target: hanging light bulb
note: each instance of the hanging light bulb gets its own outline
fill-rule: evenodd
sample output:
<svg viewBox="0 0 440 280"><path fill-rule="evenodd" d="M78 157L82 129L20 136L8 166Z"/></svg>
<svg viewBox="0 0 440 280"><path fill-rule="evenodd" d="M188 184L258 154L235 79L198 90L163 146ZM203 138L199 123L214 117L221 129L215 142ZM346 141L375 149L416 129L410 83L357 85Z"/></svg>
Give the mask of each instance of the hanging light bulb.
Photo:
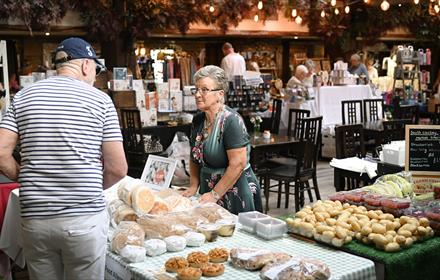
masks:
<svg viewBox="0 0 440 280"><path fill-rule="evenodd" d="M140 50L140 54L141 56L145 56L146 52L146 48L144 47L143 46Z"/></svg>
<svg viewBox="0 0 440 280"><path fill-rule="evenodd" d="M389 1L388 3L386 0L384 0L381 4L380 6L383 11L387 11L390 7Z"/></svg>
<svg viewBox="0 0 440 280"><path fill-rule="evenodd" d="M302 20L301 16L298 15L295 19L295 21L299 26L302 22Z"/></svg>
<svg viewBox="0 0 440 280"><path fill-rule="evenodd" d="M135 51L135 55L138 56L139 54L139 48L136 48Z"/></svg>
<svg viewBox="0 0 440 280"><path fill-rule="evenodd" d="M336 7L334 11L335 15L338 15L339 13L338 7L337 9Z"/></svg>
<svg viewBox="0 0 440 280"><path fill-rule="evenodd" d="M399 2L398 7L401 7L403 5L400 3Z"/></svg>
<svg viewBox="0 0 440 280"><path fill-rule="evenodd" d="M215 10L214 6L212 5L210 5L209 10L209 12L213 13Z"/></svg>
<svg viewBox="0 0 440 280"><path fill-rule="evenodd" d="M437 14L440 12L440 7L437 5L436 6L435 4L434 9Z"/></svg>
<svg viewBox="0 0 440 280"><path fill-rule="evenodd" d="M336 0L331 0L331 3L330 1L331 6L335 6L336 4Z"/></svg>
<svg viewBox="0 0 440 280"><path fill-rule="evenodd" d="M368 4L369 2L369 0L363 0L364 2L364 3Z"/></svg>
<svg viewBox="0 0 440 280"><path fill-rule="evenodd" d="M257 5L258 10L261 10L263 7L263 2L261 1L259 1Z"/></svg>
<svg viewBox="0 0 440 280"><path fill-rule="evenodd" d="M345 8L345 12L347 15L350 11L350 7L347 5Z"/></svg>
<svg viewBox="0 0 440 280"><path fill-rule="evenodd" d="M291 12L292 17L294 17L295 18L298 14L296 9L292 9L292 14Z"/></svg>
<svg viewBox="0 0 440 280"><path fill-rule="evenodd" d="M320 15L323 19L325 16L325 11L324 10L320 12L322 13Z"/></svg>
<svg viewBox="0 0 440 280"><path fill-rule="evenodd" d="M414 4L417 5L419 4L419 0L414 0Z"/></svg>
<svg viewBox="0 0 440 280"><path fill-rule="evenodd" d="M257 22L259 21L259 17L257 13L254 17L254 21Z"/></svg>

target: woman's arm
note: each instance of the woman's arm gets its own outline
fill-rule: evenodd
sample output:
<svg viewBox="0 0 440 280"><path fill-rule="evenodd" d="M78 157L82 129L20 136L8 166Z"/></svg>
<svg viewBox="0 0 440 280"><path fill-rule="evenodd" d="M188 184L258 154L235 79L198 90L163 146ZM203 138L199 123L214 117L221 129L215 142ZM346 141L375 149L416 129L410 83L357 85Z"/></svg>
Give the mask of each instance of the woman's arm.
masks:
<svg viewBox="0 0 440 280"><path fill-rule="evenodd" d="M230 189L231 189L240 177L247 163L247 152L246 147L241 147L227 150L228 161L228 165L224 174L213 189L214 192L218 194L219 197L221 197ZM208 192L201 196L200 202L217 202L217 200L212 192Z"/></svg>
<svg viewBox="0 0 440 280"><path fill-rule="evenodd" d="M199 166L194 163L194 162L190 160L190 185L188 189L182 193L183 196L190 197L195 195L198 189L199 185L199 175L200 171Z"/></svg>

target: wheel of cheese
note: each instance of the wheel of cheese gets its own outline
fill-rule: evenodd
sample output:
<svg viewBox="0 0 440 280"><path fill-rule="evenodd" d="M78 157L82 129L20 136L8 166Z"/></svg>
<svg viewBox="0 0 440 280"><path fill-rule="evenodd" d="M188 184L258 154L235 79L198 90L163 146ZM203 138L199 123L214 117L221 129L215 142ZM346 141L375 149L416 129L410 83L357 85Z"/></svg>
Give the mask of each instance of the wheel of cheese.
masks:
<svg viewBox="0 0 440 280"><path fill-rule="evenodd" d="M116 211L113 217L113 218L117 225L118 224L123 221L136 221L137 217L137 216L134 210L130 207L125 204L123 205L121 205Z"/></svg>
<svg viewBox="0 0 440 280"><path fill-rule="evenodd" d="M127 179L120 183L118 190L118 197L123 201L130 206L132 205L132 193L134 189L142 184L141 180L135 179Z"/></svg>
<svg viewBox="0 0 440 280"><path fill-rule="evenodd" d="M165 202L169 205L170 209L171 212L175 212L188 210L188 209L192 208L191 200L187 198L180 195L173 195L164 199Z"/></svg>
<svg viewBox="0 0 440 280"><path fill-rule="evenodd" d="M155 197L149 188L145 186L141 185L142 186L137 186L132 192L132 206L136 213L140 214L141 215L147 214L153 209L155 202Z"/></svg>
<svg viewBox="0 0 440 280"><path fill-rule="evenodd" d="M163 200L157 197L156 196L153 208L150 210L149 214L157 215L162 214L164 214L170 212L170 209L167 203Z"/></svg>
<svg viewBox="0 0 440 280"><path fill-rule="evenodd" d="M118 253L127 245L143 246L144 241L145 233L141 227L135 222L122 222L118 227L115 232L112 240L111 245L112 250Z"/></svg>

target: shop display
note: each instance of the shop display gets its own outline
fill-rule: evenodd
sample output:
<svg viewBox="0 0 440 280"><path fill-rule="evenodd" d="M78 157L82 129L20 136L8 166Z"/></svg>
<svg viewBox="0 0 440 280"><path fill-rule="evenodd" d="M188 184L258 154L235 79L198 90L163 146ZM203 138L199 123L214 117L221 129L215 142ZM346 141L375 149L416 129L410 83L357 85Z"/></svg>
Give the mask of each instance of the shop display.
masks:
<svg viewBox="0 0 440 280"><path fill-rule="evenodd" d="M209 258L208 255L202 252L198 251L188 254L187 259L189 266L195 268L200 268L204 266L209 262Z"/></svg>
<svg viewBox="0 0 440 280"><path fill-rule="evenodd" d="M177 279L182 280L197 280L201 278L202 274L202 273L201 269L197 268L187 267L188 268L183 268L178 270L177 273Z"/></svg>
<svg viewBox="0 0 440 280"><path fill-rule="evenodd" d="M201 268L203 276L208 277L216 277L222 275L224 272L225 268L223 264L214 263L209 263L201 267Z"/></svg>
<svg viewBox="0 0 440 280"><path fill-rule="evenodd" d="M209 260L210 262L215 263L222 263L227 261L229 256L229 251L225 248L213 248L208 252Z"/></svg>
<svg viewBox="0 0 440 280"><path fill-rule="evenodd" d="M187 259L183 257L173 257L169 259L168 259L165 264L165 268L167 272L178 272L176 271L183 268L187 268L189 265Z"/></svg>
<svg viewBox="0 0 440 280"><path fill-rule="evenodd" d="M151 239L144 242L144 246L146 250L146 253L147 255L152 257L160 255L166 252L167 252L167 245L165 241L158 239Z"/></svg>
<svg viewBox="0 0 440 280"><path fill-rule="evenodd" d="M233 266L237 268L243 268L251 271L260 269L268 263L277 261L286 260L290 259L290 255L284 253L280 253L272 252L268 250L261 249L245 248L235 248L230 251L230 255L231 261Z"/></svg>
<svg viewBox="0 0 440 280"><path fill-rule="evenodd" d="M166 244L167 251L171 252L175 252L182 251L186 246L186 240L184 237L180 236L170 236L163 239Z"/></svg>
<svg viewBox="0 0 440 280"><path fill-rule="evenodd" d="M145 233L141 227L135 222L129 221L122 221L118 226L114 233L113 238L111 242L111 250L119 254L120 254L121 250L127 245L143 246L144 241Z"/></svg>
<svg viewBox="0 0 440 280"><path fill-rule="evenodd" d="M280 280L303 279L311 279L322 280L330 278L330 271L326 264L316 260L303 258L299 257L292 257L291 259L272 262L264 266L260 274L260 278L263 280L273 280L275 279Z"/></svg>

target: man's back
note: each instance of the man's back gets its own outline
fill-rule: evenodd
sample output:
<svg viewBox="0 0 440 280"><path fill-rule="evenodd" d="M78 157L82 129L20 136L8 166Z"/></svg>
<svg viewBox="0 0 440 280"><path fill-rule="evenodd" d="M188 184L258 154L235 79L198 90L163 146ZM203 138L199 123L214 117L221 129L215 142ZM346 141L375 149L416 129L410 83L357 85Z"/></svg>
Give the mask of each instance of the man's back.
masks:
<svg viewBox="0 0 440 280"><path fill-rule="evenodd" d="M43 217L58 216L63 217L100 212L106 207L102 194L103 169L101 161L101 148L103 140L112 141L121 141L119 126L111 99L103 93L83 82L64 76L50 78L35 84L17 94L14 99L12 109L5 117L2 127L18 132L20 139L22 159L19 178L20 186L20 199L22 211L22 217Z"/></svg>
<svg viewBox="0 0 440 280"><path fill-rule="evenodd" d="M228 81L232 81L234 76L237 75L243 75L246 69L246 66L244 58L239 54L237 53L231 53L227 55L222 59L221 68L224 69L228 77Z"/></svg>

